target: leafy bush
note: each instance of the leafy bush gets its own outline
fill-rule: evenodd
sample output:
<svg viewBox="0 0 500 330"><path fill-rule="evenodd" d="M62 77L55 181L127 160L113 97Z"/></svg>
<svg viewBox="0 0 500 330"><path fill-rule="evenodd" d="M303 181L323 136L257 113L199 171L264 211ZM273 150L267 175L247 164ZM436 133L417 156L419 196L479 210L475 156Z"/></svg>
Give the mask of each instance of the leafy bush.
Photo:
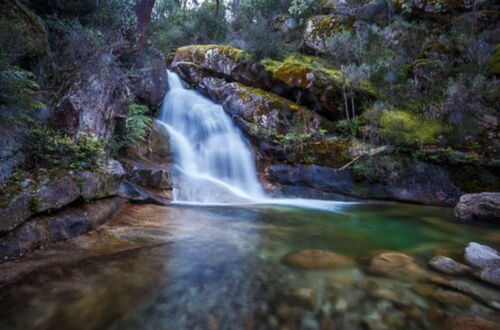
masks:
<svg viewBox="0 0 500 330"><path fill-rule="evenodd" d="M123 149L129 146L137 145L146 140L147 135L151 128L152 124L152 120L150 116L148 116L149 110L147 106L130 103L128 107L129 111L128 117L126 119L118 121L110 144L111 154L117 154L123 151Z"/></svg>
<svg viewBox="0 0 500 330"><path fill-rule="evenodd" d="M26 150L31 163L44 168L73 169L96 170L102 165L105 153L102 141L94 135L83 133L75 139L70 138L59 131L52 129L42 125L34 125L29 131L27 142Z"/></svg>
<svg viewBox="0 0 500 330"><path fill-rule="evenodd" d="M446 131L444 127L436 120L430 119L425 119L400 110L384 111L379 120L381 133L385 138L388 143L398 148L416 148L424 145L437 144L438 136Z"/></svg>
<svg viewBox="0 0 500 330"><path fill-rule="evenodd" d="M244 40L244 45L247 52L250 53L254 60L260 60L266 58L278 59L282 58L286 49L285 42L285 35L275 27L273 21L268 20L263 17L258 17L255 23L251 29L246 29L241 32L241 34Z"/></svg>

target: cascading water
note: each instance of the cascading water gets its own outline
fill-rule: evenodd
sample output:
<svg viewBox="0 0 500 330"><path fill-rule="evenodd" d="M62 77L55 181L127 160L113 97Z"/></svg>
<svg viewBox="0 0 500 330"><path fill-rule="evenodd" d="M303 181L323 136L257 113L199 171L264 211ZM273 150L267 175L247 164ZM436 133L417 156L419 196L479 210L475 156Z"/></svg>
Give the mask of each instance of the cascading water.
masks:
<svg viewBox="0 0 500 330"><path fill-rule="evenodd" d="M239 202L260 200L265 198L263 190L257 178L253 155L248 144L230 118L224 111L222 107L193 90L184 88L181 80L177 74L168 71L169 90L161 110L160 121L167 127L178 170L174 174L174 197L175 201L210 203L218 203Z"/></svg>

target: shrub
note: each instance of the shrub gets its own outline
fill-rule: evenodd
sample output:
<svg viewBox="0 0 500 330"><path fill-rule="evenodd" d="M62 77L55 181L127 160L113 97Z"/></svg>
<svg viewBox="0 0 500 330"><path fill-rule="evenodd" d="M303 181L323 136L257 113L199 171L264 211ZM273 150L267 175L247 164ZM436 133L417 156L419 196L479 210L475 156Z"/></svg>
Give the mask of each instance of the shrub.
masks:
<svg viewBox="0 0 500 330"><path fill-rule="evenodd" d="M102 141L97 137L91 134L83 133L75 139L70 138L59 131L52 129L42 125L36 124L29 131L26 149L28 157L31 163L44 168L92 170L99 169L102 165L105 153Z"/></svg>
<svg viewBox="0 0 500 330"><path fill-rule="evenodd" d="M390 144L397 148L416 148L425 145L433 144L437 143L438 136L444 132L445 132L445 128L436 120L423 118L409 113L405 111L397 110L391 111L384 111L379 118L380 130L382 135L386 140Z"/></svg>
<svg viewBox="0 0 500 330"><path fill-rule="evenodd" d="M127 119L121 120L118 121L112 138L110 142L111 154L117 154L123 151L123 149L129 146L137 145L146 140L147 135L151 128L152 124L152 119L148 116L149 110L147 106L130 103L128 107L129 109L129 113Z"/></svg>

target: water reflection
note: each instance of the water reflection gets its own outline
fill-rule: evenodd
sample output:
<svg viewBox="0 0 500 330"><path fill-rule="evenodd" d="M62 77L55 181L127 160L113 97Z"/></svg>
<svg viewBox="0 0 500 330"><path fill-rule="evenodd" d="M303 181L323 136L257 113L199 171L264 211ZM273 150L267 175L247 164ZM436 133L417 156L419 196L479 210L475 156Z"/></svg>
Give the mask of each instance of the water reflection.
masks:
<svg viewBox="0 0 500 330"><path fill-rule="evenodd" d="M34 271L16 283L0 289L0 329L290 329L361 329L371 323L392 328L432 328L453 315L467 313L486 315L493 312L491 308L475 300L462 298L464 305L438 301L427 294L438 292L441 298L450 292L428 283L414 289L417 284L366 275L360 265L342 270L309 271L292 268L281 263L282 256L292 251L313 248L335 251L358 260L369 251L384 249L403 251L414 256L423 267L434 253L459 253L466 242L474 240L498 247L499 231L490 227L462 226L452 223L449 209L406 205L373 205L347 204L338 213L292 208L286 206L206 207L178 206L166 208L154 206L128 206L116 222L78 240L86 250L98 249L105 255L79 260L73 259ZM38 252L40 258L50 261L74 240L61 243L59 247ZM17 267L27 267L21 260ZM110 246L102 245L105 237Z"/></svg>

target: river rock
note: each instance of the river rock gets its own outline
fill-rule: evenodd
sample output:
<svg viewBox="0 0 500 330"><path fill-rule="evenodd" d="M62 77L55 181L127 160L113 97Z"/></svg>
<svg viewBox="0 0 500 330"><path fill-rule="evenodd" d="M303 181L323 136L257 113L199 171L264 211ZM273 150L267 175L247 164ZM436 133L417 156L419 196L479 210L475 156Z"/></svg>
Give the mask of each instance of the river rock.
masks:
<svg viewBox="0 0 500 330"><path fill-rule="evenodd" d="M459 315L452 318L447 324L446 329L453 330L496 330L500 329L500 327L494 322L483 318L478 316Z"/></svg>
<svg viewBox="0 0 500 330"><path fill-rule="evenodd" d="M490 247L473 242L471 242L466 246L464 254L464 258L467 263L476 268L495 267L500 267L500 253L494 249Z"/></svg>
<svg viewBox="0 0 500 330"><path fill-rule="evenodd" d="M346 256L330 251L315 249L306 249L303 250L292 252L286 255L283 259L284 263L290 266L306 269L316 269L318 270L323 269L346 268L353 267L355 264L354 260Z"/></svg>
<svg viewBox="0 0 500 330"><path fill-rule="evenodd" d="M474 275L484 281L489 283L500 287L500 267L486 267L474 273Z"/></svg>
<svg viewBox="0 0 500 330"><path fill-rule="evenodd" d="M500 310L500 293L496 290L491 290L491 288L485 287L483 284L468 280L464 279L462 280L453 280L439 283L440 285L448 287L463 293L497 310Z"/></svg>
<svg viewBox="0 0 500 330"><path fill-rule="evenodd" d="M155 157L158 162L164 162L171 154L169 138L168 131L165 125L156 119L153 123L153 126L148 139L149 156Z"/></svg>
<svg viewBox="0 0 500 330"><path fill-rule="evenodd" d="M456 217L461 220L468 221L487 221L499 223L500 219L500 192L484 192L486 193L470 194L466 194L461 196L459 201L454 210Z"/></svg>
<svg viewBox="0 0 500 330"><path fill-rule="evenodd" d="M472 271L471 268L452 259L448 257L442 256L435 256L429 261L429 265L433 268L444 273L451 275L463 275L468 273Z"/></svg>
<svg viewBox="0 0 500 330"><path fill-rule="evenodd" d="M374 254L369 260L366 269L371 274L403 279L415 279L424 277L426 273L415 261L415 259L403 253L389 251L387 252L382 252Z"/></svg>

